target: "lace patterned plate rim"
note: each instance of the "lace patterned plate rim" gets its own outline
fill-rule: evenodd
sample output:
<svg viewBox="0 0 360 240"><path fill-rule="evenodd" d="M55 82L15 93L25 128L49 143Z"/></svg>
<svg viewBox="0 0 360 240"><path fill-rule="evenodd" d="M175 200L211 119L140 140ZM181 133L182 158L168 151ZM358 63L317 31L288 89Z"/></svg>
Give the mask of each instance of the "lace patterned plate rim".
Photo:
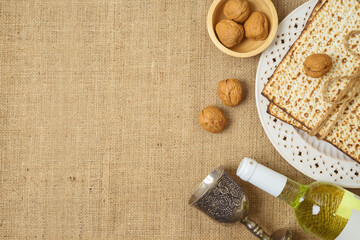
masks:
<svg viewBox="0 0 360 240"><path fill-rule="evenodd" d="M330 144L324 141L320 141L313 137L308 136L307 133L295 128L290 125L278 120L267 113L267 108L269 101L260 94L267 81L292 45L300 35L318 0L310 0L296 9L285 18L279 25L277 35L273 42L261 56L259 61L256 78L255 94L256 98L256 103L261 123L268 137L275 148L286 161L299 171L313 179L335 183L344 187L353 188L360 188L360 171L359 164L354 161Z"/></svg>

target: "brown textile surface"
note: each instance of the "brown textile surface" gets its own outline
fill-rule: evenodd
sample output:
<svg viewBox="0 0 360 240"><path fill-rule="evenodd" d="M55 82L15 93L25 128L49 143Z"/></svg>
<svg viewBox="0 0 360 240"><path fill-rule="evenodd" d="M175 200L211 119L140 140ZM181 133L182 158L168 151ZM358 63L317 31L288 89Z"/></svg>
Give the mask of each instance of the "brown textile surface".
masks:
<svg viewBox="0 0 360 240"><path fill-rule="evenodd" d="M2 0L0 4L0 223L0 239L245 239L256 239L240 225L226 226L218 224L187 204L190 195L206 175L219 165L224 165L233 176L242 157L248 156L302 183L307 183L311 180L298 172L280 157L267 138L261 126L255 106L254 85L258 56L248 59L237 59L221 53L208 38L206 27L206 17L211 1L122 0L118 1L95 0L91 1L49 0L44 1ZM269 232L282 227L291 228L299 240L315 239L299 228L292 210L289 206L244 182L239 181L250 199L249 215ZM197 114L204 107L211 104L221 107L229 119L229 128L219 136L207 133L197 124ZM217 81L232 77L240 78L247 91L244 102L236 108L223 107L216 93ZM275 0L280 20L305 1Z"/></svg>

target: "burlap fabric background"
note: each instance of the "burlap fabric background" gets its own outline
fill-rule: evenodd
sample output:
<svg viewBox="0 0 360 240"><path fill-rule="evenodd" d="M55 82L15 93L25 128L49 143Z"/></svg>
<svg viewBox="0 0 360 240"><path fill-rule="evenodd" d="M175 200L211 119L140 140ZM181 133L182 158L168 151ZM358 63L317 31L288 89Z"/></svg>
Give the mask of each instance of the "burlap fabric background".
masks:
<svg viewBox="0 0 360 240"><path fill-rule="evenodd" d="M211 0L199 1L132 0L106 1L65 1L53 0L41 1L1 0L0 6L0 239L255 239L241 225L229 226L219 225L187 204L190 195L207 174L219 165L225 165L233 176L240 159L245 156L253 157L270 167L298 181L305 183L311 181L286 163L274 149L262 129L255 106L254 81L258 58L238 59L223 54L213 45L207 34L205 20ZM301 230L290 207L246 183L238 181L248 194L251 202L249 215L269 232L281 227L291 227L299 240L314 239ZM231 125L220 135L212 135L202 130L197 122L197 113L209 103L223 108ZM238 108L228 108L223 106L216 95L217 81L230 77L240 78L247 91L245 100ZM306 0L296 1L276 0L275 3L280 20Z"/></svg>

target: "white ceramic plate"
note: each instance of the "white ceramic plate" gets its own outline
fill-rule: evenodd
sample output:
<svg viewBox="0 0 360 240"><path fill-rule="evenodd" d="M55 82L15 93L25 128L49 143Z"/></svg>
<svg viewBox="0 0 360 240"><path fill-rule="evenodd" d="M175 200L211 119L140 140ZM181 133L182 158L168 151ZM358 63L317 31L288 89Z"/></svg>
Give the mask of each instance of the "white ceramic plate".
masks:
<svg viewBox="0 0 360 240"><path fill-rule="evenodd" d="M289 125L267 114L267 108L269 101L261 95L261 92L276 68L291 46L300 35L318 0L311 0L298 8L291 13L280 23L277 34L273 42L269 47L261 56L257 71L255 92L257 107L261 122L266 133L273 145L282 156L288 162L299 171L316 180L321 180L335 183L348 188L360 188L360 169L359 164L354 161L330 144L324 141L320 141L304 132Z"/></svg>

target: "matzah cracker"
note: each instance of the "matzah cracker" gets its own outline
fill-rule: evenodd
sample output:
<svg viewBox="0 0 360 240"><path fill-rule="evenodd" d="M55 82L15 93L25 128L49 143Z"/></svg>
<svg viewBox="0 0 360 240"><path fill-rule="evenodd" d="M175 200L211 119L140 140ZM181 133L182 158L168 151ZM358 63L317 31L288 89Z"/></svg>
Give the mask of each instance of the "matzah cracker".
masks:
<svg viewBox="0 0 360 240"><path fill-rule="evenodd" d="M309 132L309 129L308 129L289 115L274 104L272 103L270 103L267 110L267 113L288 124L289 124L304 131Z"/></svg>
<svg viewBox="0 0 360 240"><path fill-rule="evenodd" d="M282 121L300 129L304 131L309 132L309 129L308 129L299 122L293 118L285 112L280 108L271 102L270 102L268 106L267 112L271 115L277 118ZM308 19L307 24L305 25L307 25L311 22L313 18L317 13L322 6L326 1L327 0L319 0Z"/></svg>
<svg viewBox="0 0 360 240"><path fill-rule="evenodd" d="M348 32L360 29L360 4L358 0L344 0L340 1L332 0L328 0L323 6L316 15L290 50L288 55L284 58L264 89L262 94L292 116L299 122L309 129L313 129L317 125L328 109L330 105L322 100L320 93L320 89L323 83L331 77L334 78L354 74L356 70L360 65L360 62L345 49L343 44L343 40ZM360 107L360 98L356 97L342 118L338 121L337 125L325 139L350 156L359 161L360 161L360 129L359 125ZM334 62L333 68L327 75L320 79L312 79L305 75L302 64L307 56L314 53L325 53L331 56ZM339 89L343 89L347 81L340 81L330 89L331 96L335 96ZM353 40L353 51L360 52L358 40ZM321 135L335 118L336 112L319 134Z"/></svg>
<svg viewBox="0 0 360 240"><path fill-rule="evenodd" d="M315 6L310 16L309 17L306 25L307 25L312 21L314 17L318 12L321 8L326 1L327 3L327 0L319 0L317 4Z"/></svg>

